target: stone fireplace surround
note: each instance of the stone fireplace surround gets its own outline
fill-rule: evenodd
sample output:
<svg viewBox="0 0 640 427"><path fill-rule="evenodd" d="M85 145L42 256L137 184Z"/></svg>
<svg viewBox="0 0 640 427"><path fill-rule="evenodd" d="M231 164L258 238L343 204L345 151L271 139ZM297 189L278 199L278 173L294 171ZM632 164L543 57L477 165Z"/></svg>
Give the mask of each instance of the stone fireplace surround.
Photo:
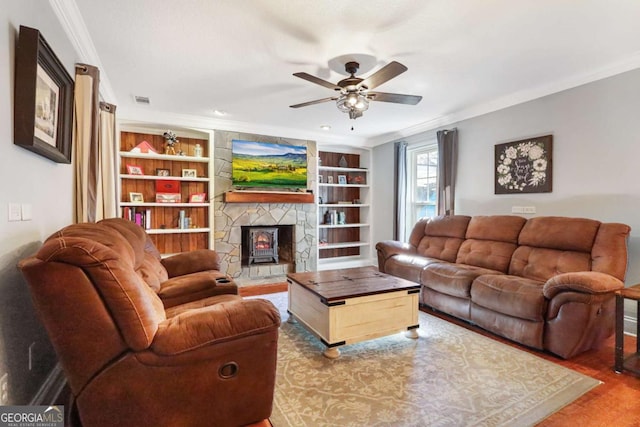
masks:
<svg viewBox="0 0 640 427"><path fill-rule="evenodd" d="M317 267L317 209L314 203L303 204L299 203L226 203L222 199L225 192L231 190L232 158L231 148L233 139L307 146L307 162L308 188L314 188L317 174L317 147L314 141L299 140L233 132L215 131L214 144L214 246L221 259L221 270L233 277L240 286L261 283L284 281L286 273L293 272L315 271ZM293 225L293 242L294 262L265 263L242 266L242 226L277 226L280 225Z"/></svg>

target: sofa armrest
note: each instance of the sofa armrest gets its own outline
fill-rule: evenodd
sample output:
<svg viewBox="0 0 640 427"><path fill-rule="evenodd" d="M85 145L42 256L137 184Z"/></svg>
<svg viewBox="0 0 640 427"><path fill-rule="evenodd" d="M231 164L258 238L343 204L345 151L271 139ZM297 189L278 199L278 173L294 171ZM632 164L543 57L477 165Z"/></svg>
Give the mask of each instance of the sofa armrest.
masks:
<svg viewBox="0 0 640 427"><path fill-rule="evenodd" d="M400 254L417 254L416 247L408 243L404 243L399 241L389 240L384 241L376 243L376 250L383 256L385 260L395 255Z"/></svg>
<svg viewBox="0 0 640 427"><path fill-rule="evenodd" d="M219 255L213 250L203 249L181 253L162 259L161 262L167 271L169 278L202 271L215 270L220 270L220 262Z"/></svg>
<svg viewBox="0 0 640 427"><path fill-rule="evenodd" d="M280 314L276 307L269 301L261 299L245 299L237 301L221 303L199 309L189 310L161 322L151 345L151 349L157 354L165 356L174 356L204 347L244 337L263 333L268 330L280 327Z"/></svg>
<svg viewBox="0 0 640 427"><path fill-rule="evenodd" d="M543 293L546 298L551 299L561 292L569 291L580 292L590 294L604 294L614 292L620 289L624 288L624 283L620 280L608 274L597 272L572 272L560 274L549 279L545 284L543 289Z"/></svg>

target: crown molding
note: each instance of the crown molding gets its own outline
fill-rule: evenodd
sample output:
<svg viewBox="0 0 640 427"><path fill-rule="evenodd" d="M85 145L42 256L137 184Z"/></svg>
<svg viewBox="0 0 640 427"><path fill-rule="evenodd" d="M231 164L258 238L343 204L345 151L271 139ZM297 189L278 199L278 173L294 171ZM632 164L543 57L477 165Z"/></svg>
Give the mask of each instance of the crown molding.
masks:
<svg viewBox="0 0 640 427"><path fill-rule="evenodd" d="M321 143L362 147L366 146L366 139L357 137L344 137L318 132L314 132L279 126L273 126L214 118L210 117L157 111L144 108L136 108L122 109L118 108L118 121L124 122L129 121L164 124L162 126L179 126L199 129L220 130L272 136L305 140L311 140Z"/></svg>
<svg viewBox="0 0 640 427"><path fill-rule="evenodd" d="M86 63L97 67L100 71L100 95L105 102L117 105L117 99L107 76L96 49L75 1L76 0L48 0L51 6L60 23L72 44L78 58L78 62Z"/></svg>
<svg viewBox="0 0 640 427"><path fill-rule="evenodd" d="M629 57L608 65L588 72L575 75L569 78L557 81L531 89L522 90L493 100L489 102L473 106L448 115L444 115L410 127L393 132L380 135L367 139L367 145L372 147L424 132L430 131L465 120L520 104L577 87L636 69L640 67L640 50Z"/></svg>

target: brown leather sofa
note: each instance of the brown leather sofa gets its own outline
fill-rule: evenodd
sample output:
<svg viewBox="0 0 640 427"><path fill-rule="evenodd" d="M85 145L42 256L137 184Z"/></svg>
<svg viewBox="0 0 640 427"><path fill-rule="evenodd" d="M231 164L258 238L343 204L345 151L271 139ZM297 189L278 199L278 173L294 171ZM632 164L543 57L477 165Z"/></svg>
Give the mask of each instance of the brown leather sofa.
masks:
<svg viewBox="0 0 640 427"><path fill-rule="evenodd" d="M76 416L83 426L241 426L268 418L271 413L275 381L279 312L269 301L258 299L241 299L233 282L217 286L214 279L226 277L215 269L217 256L211 251L177 255L169 260L162 260L142 229L123 220L106 220L96 224L78 224L64 228L47 239L37 254L20 262L19 266L28 281L35 306L47 330L69 384Z"/></svg>
<svg viewBox="0 0 640 427"><path fill-rule="evenodd" d="M379 242L376 246L380 271L422 284L420 303L480 326L489 331L530 347L551 352L564 359L598 346L614 332L615 291L623 288L627 265L627 243L630 227L624 224L599 222L591 219L560 217L538 217L527 219L516 216L466 216L456 215L418 221L407 243L392 241Z"/></svg>

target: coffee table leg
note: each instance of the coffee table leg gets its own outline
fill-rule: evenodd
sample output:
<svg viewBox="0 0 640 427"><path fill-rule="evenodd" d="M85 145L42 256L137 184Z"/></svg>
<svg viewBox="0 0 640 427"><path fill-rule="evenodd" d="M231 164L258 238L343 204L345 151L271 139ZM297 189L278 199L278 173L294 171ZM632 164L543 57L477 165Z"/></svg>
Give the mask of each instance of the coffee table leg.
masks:
<svg viewBox="0 0 640 427"><path fill-rule="evenodd" d="M339 357L340 357L340 350L336 347L329 347L331 348L327 348L323 353L324 356L330 359L335 359Z"/></svg>
<svg viewBox="0 0 640 427"><path fill-rule="evenodd" d="M405 335L406 337L412 339L418 339L419 337L417 330L418 329L412 329L407 331L406 330Z"/></svg>

